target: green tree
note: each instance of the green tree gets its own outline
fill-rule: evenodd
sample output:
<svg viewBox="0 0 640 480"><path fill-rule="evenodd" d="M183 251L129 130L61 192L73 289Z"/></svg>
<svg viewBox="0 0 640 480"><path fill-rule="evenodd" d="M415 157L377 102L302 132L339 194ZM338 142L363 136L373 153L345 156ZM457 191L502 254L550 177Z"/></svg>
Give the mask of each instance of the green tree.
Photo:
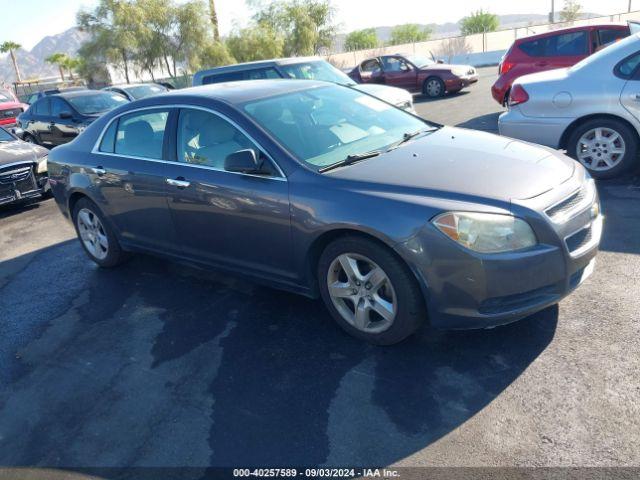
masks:
<svg viewBox="0 0 640 480"><path fill-rule="evenodd" d="M231 55L227 47L228 46L221 42L212 41L202 47L200 52L198 69L206 68L210 68L232 64L236 62L236 61Z"/></svg>
<svg viewBox="0 0 640 480"><path fill-rule="evenodd" d="M565 0L563 8L560 12L560 18L562 22L573 22L579 19L581 15L582 5L575 0Z"/></svg>
<svg viewBox="0 0 640 480"><path fill-rule="evenodd" d="M366 29L354 31L348 34L345 41L345 49L348 51L362 50L376 48L379 44L379 40L377 36L375 28L368 28Z"/></svg>
<svg viewBox="0 0 640 480"><path fill-rule="evenodd" d="M468 35L496 31L499 25L499 21L498 16L484 11L481 9L462 19L460 23L462 35Z"/></svg>
<svg viewBox="0 0 640 480"><path fill-rule="evenodd" d="M17 81L19 82L22 80L15 53L15 51L21 48L21 45L15 42L9 41L4 41L0 46L0 52L5 53L9 53L12 61Z"/></svg>
<svg viewBox="0 0 640 480"><path fill-rule="evenodd" d="M81 31L89 33L91 37L88 47L82 51L86 54L90 51L96 58L86 59L85 63L94 63L99 59L112 63L123 70L127 83L130 83L130 65L138 40L136 25L136 20L138 16L132 3L121 0L100 0L98 4L93 11L81 10L77 15L77 23Z"/></svg>
<svg viewBox="0 0 640 480"><path fill-rule="evenodd" d="M280 2L274 2L267 4L255 0L249 3L254 10L253 20L256 25L266 26L283 39L284 45L283 51L286 56L310 55L317 54L331 46L333 37L335 33L335 27L333 20L335 12L329 0L288 0Z"/></svg>
<svg viewBox="0 0 640 480"><path fill-rule="evenodd" d="M80 60L77 58L66 56L65 57L62 62L62 63L64 67L67 71L71 80L74 80L74 71L77 70L80 65Z"/></svg>
<svg viewBox="0 0 640 480"><path fill-rule="evenodd" d="M264 23L254 26L238 30L232 33L227 40L226 44L230 54L239 62L245 62L279 57L283 56L284 41L282 37L275 32L269 25Z"/></svg>
<svg viewBox="0 0 640 480"><path fill-rule="evenodd" d="M49 56L45 59L46 62L57 66L59 69L60 76L62 81L66 80L65 79L64 74L64 63L68 56L64 53L57 52Z"/></svg>
<svg viewBox="0 0 640 480"><path fill-rule="evenodd" d="M422 27L417 24L405 24L403 25L399 25L393 28L391 32L391 37L389 41L389 45L397 45L404 44L427 41L430 38L432 31L430 27Z"/></svg>

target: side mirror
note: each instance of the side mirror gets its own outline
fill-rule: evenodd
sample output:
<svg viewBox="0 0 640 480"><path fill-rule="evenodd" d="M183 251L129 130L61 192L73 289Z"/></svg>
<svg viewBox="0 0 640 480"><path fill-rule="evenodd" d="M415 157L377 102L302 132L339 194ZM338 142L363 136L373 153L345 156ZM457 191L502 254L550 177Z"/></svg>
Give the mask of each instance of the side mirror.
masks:
<svg viewBox="0 0 640 480"><path fill-rule="evenodd" d="M435 62L438 64L444 64L444 60L440 59L439 59Z"/></svg>
<svg viewBox="0 0 640 480"><path fill-rule="evenodd" d="M263 162L257 159L256 152L252 149L243 149L230 154L226 158L224 167L226 171L249 174L266 175L272 173L268 170L263 168Z"/></svg>
<svg viewBox="0 0 640 480"><path fill-rule="evenodd" d="M59 118L64 119L68 119L72 118L72 113L69 111L63 111L59 113Z"/></svg>

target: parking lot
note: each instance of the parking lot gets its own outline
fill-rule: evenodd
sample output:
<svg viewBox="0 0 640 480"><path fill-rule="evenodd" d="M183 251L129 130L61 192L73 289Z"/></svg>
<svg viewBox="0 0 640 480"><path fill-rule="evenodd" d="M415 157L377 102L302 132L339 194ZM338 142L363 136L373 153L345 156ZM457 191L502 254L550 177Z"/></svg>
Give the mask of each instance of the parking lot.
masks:
<svg viewBox="0 0 640 480"><path fill-rule="evenodd" d="M331 319L320 302L145 256L138 256L119 269L101 270L86 258L72 230L50 199L26 208L4 208L0 217L0 464L60 467L107 466L279 466L291 465L512 466L636 466L640 464L640 302L640 282L640 178L633 176L598 184L605 216L604 237L594 276L557 306L515 324L490 330L446 332L423 328L419 334L394 347L372 347L345 335ZM500 110L488 92L497 68L480 69L480 82L463 93L437 100L416 99L417 113L437 122L496 132Z"/></svg>

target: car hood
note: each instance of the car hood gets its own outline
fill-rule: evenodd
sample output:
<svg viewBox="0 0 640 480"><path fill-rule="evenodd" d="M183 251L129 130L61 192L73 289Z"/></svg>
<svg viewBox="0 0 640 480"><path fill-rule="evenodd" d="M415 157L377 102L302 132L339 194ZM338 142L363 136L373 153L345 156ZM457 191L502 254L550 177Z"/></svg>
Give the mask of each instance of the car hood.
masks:
<svg viewBox="0 0 640 480"><path fill-rule="evenodd" d="M470 65L446 64L439 64L435 63L429 65L421 66L419 70L427 70L425 71L434 70L442 70L451 71L455 69L466 70L464 71L476 70Z"/></svg>
<svg viewBox="0 0 640 480"><path fill-rule="evenodd" d="M398 193L402 193L402 188L413 188L422 190L424 195L437 195L439 191L445 197L449 193L507 201L532 198L547 192L570 178L575 170L575 161L552 149L483 132L450 127L443 127L382 155L342 168L325 173L336 178L399 187Z"/></svg>
<svg viewBox="0 0 640 480"><path fill-rule="evenodd" d="M395 105L403 105L407 102L412 102L412 95L404 89L378 84L358 84L352 86L353 88L381 99L382 100Z"/></svg>
<svg viewBox="0 0 640 480"><path fill-rule="evenodd" d="M48 154L48 149L22 141L17 140L12 142L0 143L0 167L14 163L30 161L35 162Z"/></svg>
<svg viewBox="0 0 640 480"><path fill-rule="evenodd" d="M0 102L0 110L16 109L20 108L25 110L27 106L25 104L18 102L10 101L6 101L4 102Z"/></svg>

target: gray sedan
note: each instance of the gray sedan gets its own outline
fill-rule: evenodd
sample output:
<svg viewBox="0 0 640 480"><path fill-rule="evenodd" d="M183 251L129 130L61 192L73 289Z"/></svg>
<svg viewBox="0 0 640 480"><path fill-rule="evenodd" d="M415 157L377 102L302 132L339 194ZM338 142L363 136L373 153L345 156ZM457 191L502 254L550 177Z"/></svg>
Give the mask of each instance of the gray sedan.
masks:
<svg viewBox="0 0 640 480"><path fill-rule="evenodd" d="M128 252L141 251L224 270L275 287L322 299L333 317L347 332L375 344L392 344L412 334L425 319L433 326L448 328L483 328L513 322L559 301L592 273L602 227L597 192L586 170L559 152L493 135L432 124L357 90L321 81L264 80L226 83L178 91L137 101L104 115L73 142L50 151L49 177L59 209L74 225L85 253L100 266L113 267L125 260Z"/></svg>
<svg viewBox="0 0 640 480"><path fill-rule="evenodd" d="M499 130L502 135L563 149L587 168L595 178L611 178L631 169L637 165L637 158L640 127L640 35L636 34L602 50L570 68L554 70L523 76L514 83L509 100L509 110L499 117Z"/></svg>

